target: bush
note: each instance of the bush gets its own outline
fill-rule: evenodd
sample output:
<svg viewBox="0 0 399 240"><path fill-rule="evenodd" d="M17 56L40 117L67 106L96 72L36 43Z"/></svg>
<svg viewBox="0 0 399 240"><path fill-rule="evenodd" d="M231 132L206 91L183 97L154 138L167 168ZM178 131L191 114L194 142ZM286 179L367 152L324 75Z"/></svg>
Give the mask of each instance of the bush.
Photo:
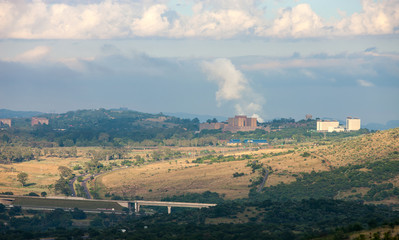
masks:
<svg viewBox="0 0 399 240"><path fill-rule="evenodd" d="M39 195L34 192L31 192L25 196L32 196L39 197Z"/></svg>
<svg viewBox="0 0 399 240"><path fill-rule="evenodd" d="M80 170L83 168L79 165L77 165L73 167L73 170Z"/></svg>
<svg viewBox="0 0 399 240"><path fill-rule="evenodd" d="M83 213L85 212L75 207L73 212L71 213L74 220L75 219L85 219L87 218L86 213Z"/></svg>
<svg viewBox="0 0 399 240"><path fill-rule="evenodd" d="M311 154L307 152L303 152L305 153L301 154L302 157L309 157Z"/></svg>
<svg viewBox="0 0 399 240"><path fill-rule="evenodd" d="M3 192L1 193L0 194L3 195L14 195L13 192Z"/></svg>
<svg viewBox="0 0 399 240"><path fill-rule="evenodd" d="M235 172L233 175L234 178L242 176L246 175L245 174L241 172L242 173Z"/></svg>

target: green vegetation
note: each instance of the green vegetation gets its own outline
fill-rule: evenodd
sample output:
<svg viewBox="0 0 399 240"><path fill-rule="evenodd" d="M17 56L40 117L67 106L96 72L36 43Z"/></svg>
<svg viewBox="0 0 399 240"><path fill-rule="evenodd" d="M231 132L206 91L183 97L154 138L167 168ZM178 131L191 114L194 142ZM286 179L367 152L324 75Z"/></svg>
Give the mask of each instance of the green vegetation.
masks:
<svg viewBox="0 0 399 240"><path fill-rule="evenodd" d="M162 201L166 201L183 202L189 202L208 203L220 203L224 202L223 197L223 196L218 195L220 194L213 192L207 191L201 194L197 193L188 193L183 195L166 197L162 199Z"/></svg>
<svg viewBox="0 0 399 240"><path fill-rule="evenodd" d="M17 176L17 180L23 185L21 186L25 186L28 180L28 174L24 172L19 173Z"/></svg>
<svg viewBox="0 0 399 240"><path fill-rule="evenodd" d="M352 165L331 170L332 171L304 173L298 177L296 181L289 184L280 183L279 185L267 187L260 193L255 192L255 188L251 189L250 198L287 201L288 200L299 200L313 198L319 199L322 198L335 198L340 191L347 191L353 188L366 187L371 189L364 196L354 193L350 198L367 200L366 201L387 199L392 196L399 196L399 188L395 187L391 184L387 184L383 182L393 178L399 175L399 160L391 160L380 161L357 165Z"/></svg>
<svg viewBox="0 0 399 240"><path fill-rule="evenodd" d="M234 178L240 177L245 175L242 171L241 173L235 172L233 175Z"/></svg>
<svg viewBox="0 0 399 240"><path fill-rule="evenodd" d="M192 163L218 163L223 162L238 161L250 159L253 159L254 155L244 154L243 155L237 156L231 155L227 156L221 155L207 155L203 157L199 157L195 160L192 161Z"/></svg>
<svg viewBox="0 0 399 240"><path fill-rule="evenodd" d="M314 120L296 122L292 119L278 119L261 124L277 131L267 132L261 129L251 132L242 132L234 133L211 130L195 133L199 126L199 119L182 119L161 114L150 114L122 109L113 110L99 109L97 110L83 110L73 111L62 114L45 114L41 116L49 119L49 125L38 125L33 127L29 126L30 119L14 119L15 124L10 128L3 129L0 139L0 145L11 146L49 147L96 146L112 146L116 147L129 146L203 146L210 145L214 146L220 144L219 140L226 140L234 138L245 139L267 139L269 143L278 145L283 144L311 141L339 139L368 133L366 129L349 133L331 133L325 134L314 132L315 126ZM7 161L24 161L34 158L30 151L3 155L0 150L0 160Z"/></svg>
<svg viewBox="0 0 399 240"><path fill-rule="evenodd" d="M0 136L0 163L10 164L33 160L59 159L64 161L63 166L58 167L59 175L52 172L53 181L46 184L51 194L57 193L69 196L71 192L69 184L77 170L80 174L74 186L78 196L85 197L85 191L80 183L86 178L116 167L129 166L133 167L166 160L174 174L187 168L195 170L198 164L213 164L220 167L222 162L245 161L225 164L230 166L226 181L243 182L240 192L247 186L251 189L248 199L225 200L226 195L213 192L193 193L164 197L162 201L217 203L217 207L206 209L173 208L171 215L166 214L167 208L143 207L140 215L88 214L79 209L114 209L118 211L129 211L115 203L42 198L37 197L39 192L43 198L48 193L28 188L28 175L19 169L17 179L24 187L25 193L33 198L13 196L15 207L8 209L0 204L0 239L37 239L43 237L56 237L62 239L80 239L85 234L93 239L299 239L334 236L332 239L344 239L350 232L373 228L386 224L399 225L399 213L388 206L369 204L375 201L395 202L399 197L399 189L395 180L399 175L399 157L395 141L398 135L397 130L381 134L379 138L389 138L390 142L377 145L371 134L356 138L362 134L368 134L368 130L346 133L315 133L315 121L297 121L290 119L278 119L262 124L276 131L267 132L263 130L233 133L216 130L197 132L199 121L169 117L159 114L147 114L133 111L100 109L75 111L62 114L46 114L51 124L31 127L28 119L17 119L15 126L2 129ZM185 150L164 146L210 146L225 145L226 140L233 139L267 139L270 144L282 149L287 144L292 144L293 150L239 155L226 155L214 150ZM267 176L276 182L293 180L289 167L281 168L277 166L285 160L293 162L297 160L310 171L315 163L330 171L301 173L295 168L296 181L265 187L257 192L258 186ZM112 193L113 189L106 189L105 197L113 199L144 198L123 192ZM18 206L42 206L68 208L48 212L25 210ZM90 192L94 198L99 198L103 185L99 182L91 181ZM125 181L126 189L142 188L140 183ZM3 167L15 182L14 167ZM153 194L159 192L158 185L143 188ZM191 163L187 158L179 162L175 159L197 156ZM75 146L99 146L83 150ZM28 173L31 179L38 179L36 175ZM259 149L249 144L247 149ZM72 224L76 224L81 227L75 230ZM140 150L132 155L132 148ZM198 180L191 176L190 183ZM61 158L73 158L72 162ZM386 240L395 237L386 235ZM11 191L2 193L12 195ZM199 166L203 169L210 166Z"/></svg>
<svg viewBox="0 0 399 240"><path fill-rule="evenodd" d="M205 235L210 239L285 239L289 240L302 239L308 239L330 235L339 236L343 239L351 232L366 229L373 229L384 224L399 225L399 213L392 211L387 207L383 206L364 205L358 202L334 200L313 199L298 201L279 202L269 201L256 202L248 201L237 201L233 202L218 200L218 195L211 193L205 193L194 197L214 198L219 202L217 206L209 209L183 209L179 211L174 210L170 215L161 213L150 216L122 215L104 214L88 215L76 208L70 211L65 211L61 209L46 213L30 211L31 217L25 217L26 212L17 207L7 210L0 207L0 221L7 221L9 225L0 224L0 230L4 239L29 239L43 237L60 237L65 236L78 238L86 234L92 239L196 239ZM91 228L78 231L72 227L73 220L89 219ZM246 220L239 224L229 224L237 220L237 216L245 216ZM175 195L174 200L182 199ZM184 196L188 200L191 196Z"/></svg>

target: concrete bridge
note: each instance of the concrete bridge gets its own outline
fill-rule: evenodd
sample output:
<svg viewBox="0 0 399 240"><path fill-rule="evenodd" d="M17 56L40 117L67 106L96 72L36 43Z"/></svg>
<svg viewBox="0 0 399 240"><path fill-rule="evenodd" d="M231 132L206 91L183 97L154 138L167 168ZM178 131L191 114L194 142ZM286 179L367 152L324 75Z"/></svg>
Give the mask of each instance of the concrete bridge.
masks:
<svg viewBox="0 0 399 240"><path fill-rule="evenodd" d="M29 198L36 199L36 206L44 207L48 207L45 201L41 204L37 204L37 200L43 199L42 200L71 200L71 207L74 207L75 204L73 204L74 201L97 202L110 202L119 204L120 206L128 208L131 213L134 207L134 212L138 213L140 210L140 206L163 206L168 208L168 214L172 213L171 212L171 208L174 207L197 208L201 209L202 208L207 208L212 207L218 204L204 203L200 203L178 202L154 201L134 200L135 201L112 200L87 199L79 197L43 197L21 196L4 196L0 195L0 203L7 205L12 205L16 197L17 198Z"/></svg>
<svg viewBox="0 0 399 240"><path fill-rule="evenodd" d="M203 208L207 208L212 207L217 205L215 204L201 203L197 203L177 202L173 202L155 201L149 201L137 200L133 202L129 202L129 204L135 203L134 204L135 213L140 211L140 206L164 206L168 208L168 214L172 213L171 212L171 208L174 207L199 208L199 209ZM131 209L131 207L128 208Z"/></svg>

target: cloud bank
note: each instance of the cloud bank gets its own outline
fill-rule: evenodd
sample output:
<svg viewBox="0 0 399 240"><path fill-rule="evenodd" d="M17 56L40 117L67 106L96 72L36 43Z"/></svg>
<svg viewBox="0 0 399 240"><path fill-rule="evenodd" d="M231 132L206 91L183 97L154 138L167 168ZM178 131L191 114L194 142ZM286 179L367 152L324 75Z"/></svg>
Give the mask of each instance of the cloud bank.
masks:
<svg viewBox="0 0 399 240"><path fill-rule="evenodd" d="M215 1L193 1L192 14L187 15L180 13L169 7L166 1L118 1L108 0L87 4L69 2L61 3L51 3L40 0L30 1L10 1L0 0L0 38L5 39L102 39L148 37L177 38L200 38L225 39L242 36L284 38L303 38L328 36L397 34L399 30L399 0L383 0L379 1L367 0L362 0L362 11L353 14L332 22L327 21L314 12L309 4L301 3L291 8L280 9L276 18L271 20L265 18L266 10L259 6L259 1L247 1L243 0L227 1L223 0Z"/></svg>

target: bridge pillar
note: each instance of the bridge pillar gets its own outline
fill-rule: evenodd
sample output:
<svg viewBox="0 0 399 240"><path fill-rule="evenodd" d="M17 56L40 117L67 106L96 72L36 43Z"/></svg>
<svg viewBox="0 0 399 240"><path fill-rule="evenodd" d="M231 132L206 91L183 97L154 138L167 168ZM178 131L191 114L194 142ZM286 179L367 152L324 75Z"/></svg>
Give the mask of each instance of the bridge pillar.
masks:
<svg viewBox="0 0 399 240"><path fill-rule="evenodd" d="M135 203L135 211L137 214L140 210L140 204L136 202Z"/></svg>
<svg viewBox="0 0 399 240"><path fill-rule="evenodd" d="M168 214L171 214L171 206L167 206L168 210Z"/></svg>
<svg viewBox="0 0 399 240"><path fill-rule="evenodd" d="M132 212L132 204L133 203L129 202L128 203L129 214L133 213Z"/></svg>

